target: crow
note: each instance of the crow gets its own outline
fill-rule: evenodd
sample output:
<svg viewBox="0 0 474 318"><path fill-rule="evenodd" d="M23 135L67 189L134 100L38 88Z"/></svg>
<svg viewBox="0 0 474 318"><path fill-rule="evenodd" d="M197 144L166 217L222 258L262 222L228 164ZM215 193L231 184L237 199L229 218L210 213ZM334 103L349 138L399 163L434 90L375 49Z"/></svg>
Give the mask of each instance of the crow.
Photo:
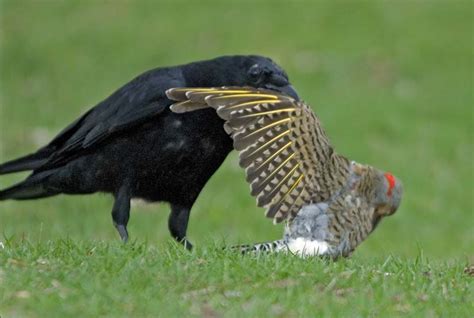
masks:
<svg viewBox="0 0 474 318"><path fill-rule="evenodd" d="M131 198L140 198L150 202L169 202L171 209L167 225L172 237L189 249L193 247L186 237L190 210L205 184L219 167L233 147L231 139L222 128L224 123L211 108L183 114L175 114L168 109L172 102L165 94L167 89L177 87L195 87L246 86L271 89L288 94L298 99L298 95L290 83L286 72L269 58L256 55L237 55L220 57L177 66L156 68L139 75L82 115L63 130L45 146L33 153L0 165L0 174L33 170L24 181L0 191L0 200L12 199L17 200L37 199L62 194L90 194L98 192L113 194L114 200L112 215L113 223L124 243L128 238L127 226L129 219Z"/></svg>

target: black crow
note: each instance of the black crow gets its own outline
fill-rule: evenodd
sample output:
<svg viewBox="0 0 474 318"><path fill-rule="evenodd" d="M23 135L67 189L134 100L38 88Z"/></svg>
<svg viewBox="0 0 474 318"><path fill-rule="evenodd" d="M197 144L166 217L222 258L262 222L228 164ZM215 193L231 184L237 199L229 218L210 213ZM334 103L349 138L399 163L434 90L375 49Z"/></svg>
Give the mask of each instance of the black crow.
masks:
<svg viewBox="0 0 474 318"><path fill-rule="evenodd" d="M123 241L128 239L127 224L129 219L130 203L131 198L140 198L151 202L161 201L170 202L169 229L173 237L190 249L192 245L185 239L190 210L203 187L233 148L231 139L223 129L223 122L211 108L185 114L175 114L168 109L172 102L166 97L165 90L174 87L197 87L248 86L273 89L298 98L283 69L266 57L252 55L247 56L225 56L178 66L158 68L145 72L120 88L60 132L51 142L34 153L0 165L0 174L31 170L31 174L23 181L0 192L0 200L12 199L17 200L36 199L62 194L88 194L98 192L112 193L115 199L112 211L113 222Z"/></svg>

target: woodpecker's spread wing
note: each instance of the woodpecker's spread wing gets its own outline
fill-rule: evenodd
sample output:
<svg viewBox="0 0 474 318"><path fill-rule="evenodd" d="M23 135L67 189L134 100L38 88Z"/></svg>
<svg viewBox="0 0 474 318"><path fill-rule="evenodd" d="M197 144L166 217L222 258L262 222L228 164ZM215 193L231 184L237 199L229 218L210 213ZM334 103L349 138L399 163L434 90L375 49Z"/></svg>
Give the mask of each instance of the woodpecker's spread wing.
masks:
<svg viewBox="0 0 474 318"><path fill-rule="evenodd" d="M215 108L218 115L226 121L225 128L234 140L234 148L240 152L240 166L245 168L247 179L251 186L251 194L256 197L258 205L267 209L266 214L276 222L293 219L302 206L316 200L319 192L324 191L324 178L327 173L324 169L333 152L329 141L321 127L319 119L305 103L297 101L291 97L274 91L244 87L225 87L221 88L178 88L167 90L167 96L171 99L179 101L170 107L175 112L185 112L207 107Z"/></svg>

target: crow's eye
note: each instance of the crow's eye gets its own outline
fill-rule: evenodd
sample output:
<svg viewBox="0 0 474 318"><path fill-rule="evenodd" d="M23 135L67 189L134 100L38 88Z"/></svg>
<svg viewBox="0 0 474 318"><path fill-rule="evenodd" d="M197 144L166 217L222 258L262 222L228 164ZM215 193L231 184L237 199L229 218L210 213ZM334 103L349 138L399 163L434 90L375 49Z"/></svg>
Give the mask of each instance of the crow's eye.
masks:
<svg viewBox="0 0 474 318"><path fill-rule="evenodd" d="M248 73L250 77L252 80L256 80L259 79L263 71L263 70L257 63L250 68Z"/></svg>

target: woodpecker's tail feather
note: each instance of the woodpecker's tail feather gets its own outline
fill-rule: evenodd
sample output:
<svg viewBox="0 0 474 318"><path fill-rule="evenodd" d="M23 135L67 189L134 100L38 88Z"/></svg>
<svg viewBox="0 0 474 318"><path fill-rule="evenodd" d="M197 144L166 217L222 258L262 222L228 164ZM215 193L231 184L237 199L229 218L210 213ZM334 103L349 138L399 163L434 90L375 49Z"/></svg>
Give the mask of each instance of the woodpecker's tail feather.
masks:
<svg viewBox="0 0 474 318"><path fill-rule="evenodd" d="M31 154L0 164L0 175L5 174L23 171L34 170L42 166L47 160L50 154L48 152L40 151L35 153Z"/></svg>
<svg viewBox="0 0 474 318"><path fill-rule="evenodd" d="M279 252L284 250L286 251L287 246L284 240L277 240L275 241L262 243L252 244L235 245L230 247L231 250L237 251L243 254L255 253L256 254L264 253Z"/></svg>
<svg viewBox="0 0 474 318"><path fill-rule="evenodd" d="M0 201L9 199L16 200L24 200L42 198L52 196L61 192L47 187L47 180L53 172L51 171L45 171L37 174L33 174L23 181L17 184L5 189L0 191Z"/></svg>

